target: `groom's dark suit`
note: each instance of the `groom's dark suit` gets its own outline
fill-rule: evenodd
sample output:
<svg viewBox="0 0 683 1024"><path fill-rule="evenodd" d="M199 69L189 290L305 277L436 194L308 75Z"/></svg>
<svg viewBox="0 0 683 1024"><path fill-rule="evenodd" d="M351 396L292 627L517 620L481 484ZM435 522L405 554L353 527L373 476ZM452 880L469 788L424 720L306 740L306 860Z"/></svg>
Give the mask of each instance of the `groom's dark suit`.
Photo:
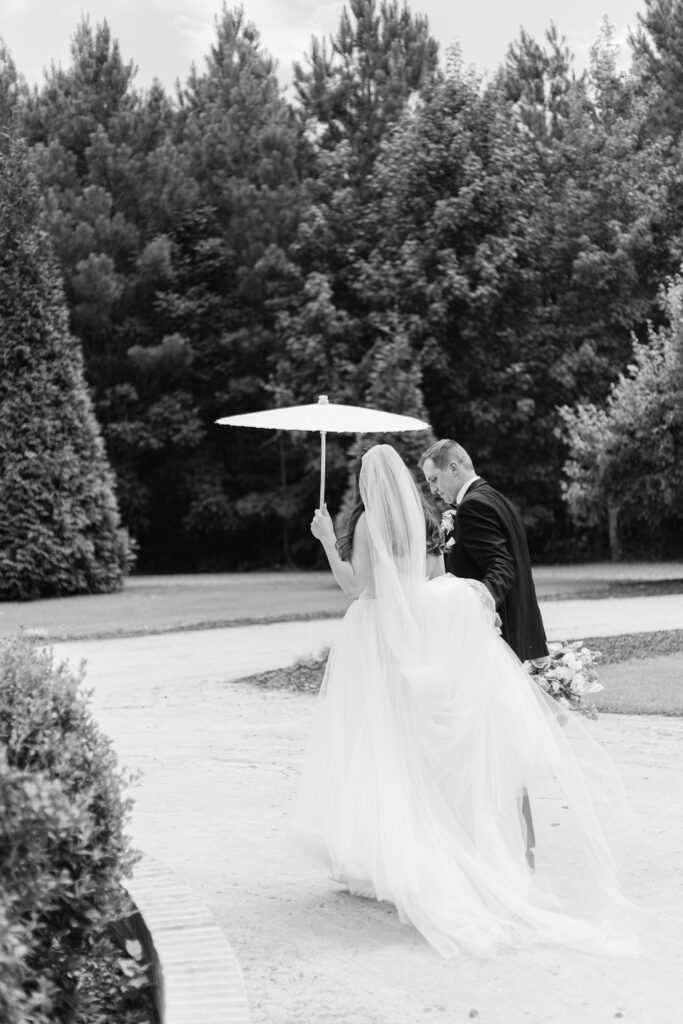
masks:
<svg viewBox="0 0 683 1024"><path fill-rule="evenodd" d="M542 657L548 654L544 629L533 582L525 530L519 513L507 499L480 477L470 485L456 513L454 537L455 543L446 553L446 570L457 577L472 578L482 581L492 593L502 622L502 636L522 661Z"/></svg>
<svg viewBox="0 0 683 1024"><path fill-rule="evenodd" d="M478 579L483 582L493 594L500 619L503 638L522 661L546 656L548 652L545 633L533 583L525 529L519 513L509 501L480 477L471 484L456 511L454 543L446 552L445 561L446 570L458 577ZM527 860L532 868L534 863L535 836L529 798L526 788L521 797L521 814L526 826Z"/></svg>

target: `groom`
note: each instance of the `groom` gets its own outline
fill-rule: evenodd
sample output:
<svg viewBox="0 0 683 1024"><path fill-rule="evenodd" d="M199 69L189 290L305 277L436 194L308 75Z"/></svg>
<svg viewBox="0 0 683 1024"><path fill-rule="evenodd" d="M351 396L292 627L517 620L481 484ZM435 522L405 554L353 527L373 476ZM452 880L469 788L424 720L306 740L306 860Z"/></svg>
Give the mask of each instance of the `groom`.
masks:
<svg viewBox="0 0 683 1024"><path fill-rule="evenodd" d="M431 491L456 508L449 514L454 526L447 534L446 570L456 576L480 580L492 594L500 617L503 638L522 661L548 657L546 638L532 576L525 529L520 514L504 496L476 474L472 461L465 449L453 440L445 439L437 442L423 453L419 462ZM522 811L527 833L527 861L533 869L535 839L529 799L525 790L522 800Z"/></svg>
<svg viewBox="0 0 683 1024"><path fill-rule="evenodd" d="M471 460L465 449L451 439L438 441L423 453L419 462L432 493L437 494L446 502L456 506L450 514L454 523L452 531L447 535L446 570L458 577L473 578L483 582L492 595L502 622L502 636L522 661L544 658L548 655L545 633L533 583L525 529L520 514L504 496L476 474Z"/></svg>

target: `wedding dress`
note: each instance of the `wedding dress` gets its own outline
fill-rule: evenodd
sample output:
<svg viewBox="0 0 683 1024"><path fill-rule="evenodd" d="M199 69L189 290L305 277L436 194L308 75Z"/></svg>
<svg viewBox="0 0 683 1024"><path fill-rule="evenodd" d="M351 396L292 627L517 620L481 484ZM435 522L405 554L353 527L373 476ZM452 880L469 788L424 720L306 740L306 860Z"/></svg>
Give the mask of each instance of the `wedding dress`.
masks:
<svg viewBox="0 0 683 1024"><path fill-rule="evenodd" d="M425 521L415 483L394 448L379 444L365 455L360 477L373 575L363 594L350 605L329 658L317 704L289 836L296 849L323 863L331 875L354 892L394 903L402 920L411 922L441 954L449 958L463 949L487 957L504 948L522 948L538 942L560 943L592 952L627 954L637 953L606 832L615 813L626 807L621 782L609 758L574 712L565 712L536 685L495 630L493 606L483 585L449 576L425 580ZM537 872L529 870L519 804L524 786L531 796L537 835Z"/></svg>

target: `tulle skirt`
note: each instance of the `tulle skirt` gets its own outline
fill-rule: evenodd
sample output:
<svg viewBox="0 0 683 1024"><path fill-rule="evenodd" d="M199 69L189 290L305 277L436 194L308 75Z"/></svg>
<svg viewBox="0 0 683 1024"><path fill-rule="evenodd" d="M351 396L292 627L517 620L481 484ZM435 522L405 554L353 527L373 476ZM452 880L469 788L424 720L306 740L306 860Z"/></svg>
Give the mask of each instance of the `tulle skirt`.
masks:
<svg viewBox="0 0 683 1024"><path fill-rule="evenodd" d="M293 848L324 864L331 876L354 891L393 903L403 921L411 922L444 957L465 950L488 957L503 948L522 948L538 942L559 943L592 952L633 955L638 952L608 835L621 847L628 822L623 786L612 763L577 713L564 710L539 688L495 630L474 588L449 575L424 584L414 609L422 651L408 671L396 658L377 600L363 595L350 606L329 658L317 705L289 836ZM536 832L536 873L527 865L525 825L519 809L523 790L529 793Z"/></svg>

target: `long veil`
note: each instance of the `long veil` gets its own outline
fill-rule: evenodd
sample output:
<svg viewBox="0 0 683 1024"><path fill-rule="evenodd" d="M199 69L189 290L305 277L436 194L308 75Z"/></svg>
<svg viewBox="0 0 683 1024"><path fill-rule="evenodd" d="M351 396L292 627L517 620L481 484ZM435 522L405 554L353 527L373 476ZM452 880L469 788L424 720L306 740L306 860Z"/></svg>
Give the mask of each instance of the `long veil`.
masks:
<svg viewBox="0 0 683 1024"><path fill-rule="evenodd" d="M426 585L426 521L418 489L409 471L395 449L386 443L371 447L363 457L359 485L366 515L378 621L396 667L402 676L411 683L428 687L433 668L433 652L429 651L428 634L424 620L424 596ZM475 592L491 625L496 619L494 601L488 590L478 580L468 580L462 583Z"/></svg>
<svg viewBox="0 0 683 1024"><path fill-rule="evenodd" d="M407 676L414 676L424 661L424 640L419 625L419 597L426 580L426 523L420 497L412 477L395 449L387 444L373 446L363 457L359 482L359 487L366 514L372 569L378 616L385 639L397 662Z"/></svg>

